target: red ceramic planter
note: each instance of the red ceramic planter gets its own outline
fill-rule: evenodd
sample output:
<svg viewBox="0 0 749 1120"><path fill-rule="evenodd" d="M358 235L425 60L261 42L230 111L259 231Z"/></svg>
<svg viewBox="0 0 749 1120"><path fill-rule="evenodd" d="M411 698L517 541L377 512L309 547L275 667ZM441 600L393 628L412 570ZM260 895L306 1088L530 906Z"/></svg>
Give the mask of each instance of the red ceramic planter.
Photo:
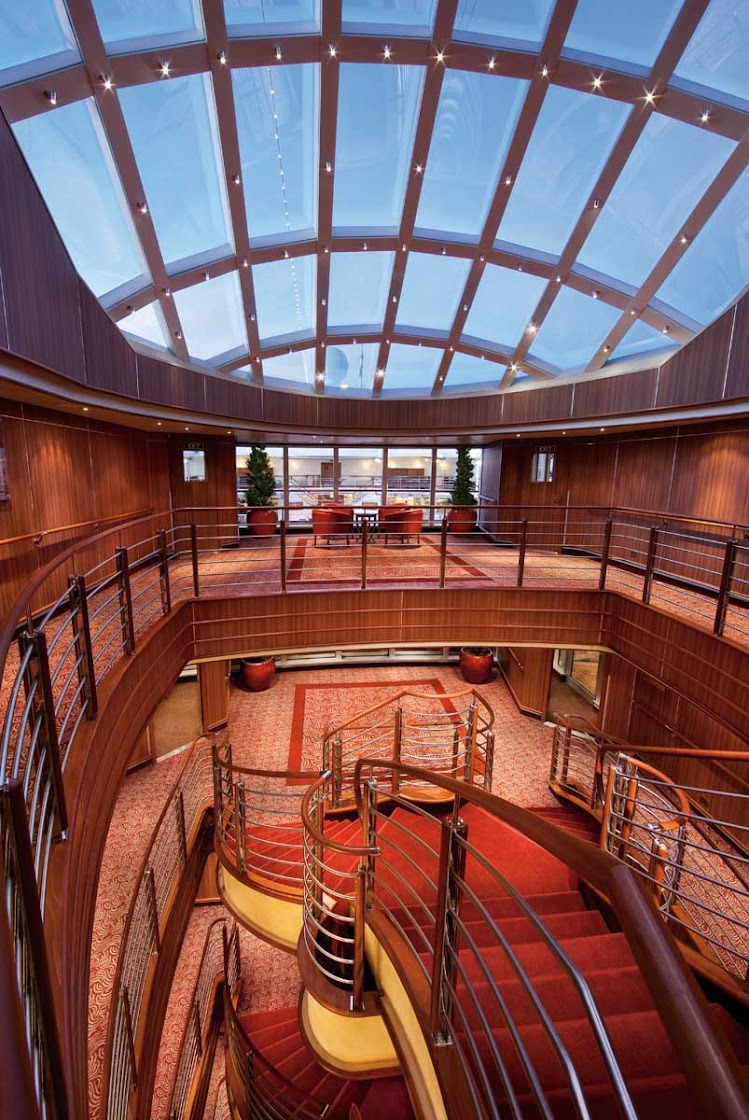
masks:
<svg viewBox="0 0 749 1120"><path fill-rule="evenodd" d="M465 680L471 684L482 684L487 682L491 677L493 662L493 654L479 655L470 653L463 648L460 652L460 669Z"/></svg>
<svg viewBox="0 0 749 1120"><path fill-rule="evenodd" d="M477 511L471 507L454 507L448 511L448 530L452 533L464 533L471 532L476 525L477 517Z"/></svg>
<svg viewBox="0 0 749 1120"><path fill-rule="evenodd" d="M270 508L254 508L248 512L247 519L248 527L252 535L265 536L274 534L277 524L277 510Z"/></svg>
<svg viewBox="0 0 749 1120"><path fill-rule="evenodd" d="M275 659L271 657L261 661L243 660L241 664L242 679L245 688L251 691L262 691L269 688L275 676Z"/></svg>

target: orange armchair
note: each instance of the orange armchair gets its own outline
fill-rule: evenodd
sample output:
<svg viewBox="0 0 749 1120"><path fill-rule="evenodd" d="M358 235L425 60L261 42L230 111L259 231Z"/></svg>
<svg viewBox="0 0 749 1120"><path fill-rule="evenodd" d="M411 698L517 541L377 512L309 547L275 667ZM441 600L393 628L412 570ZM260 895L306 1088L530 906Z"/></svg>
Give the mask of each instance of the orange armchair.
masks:
<svg viewBox="0 0 749 1120"><path fill-rule="evenodd" d="M325 506L313 507L312 512L313 540L314 546L318 547L318 537L326 539L329 546L334 538L337 543L341 543L344 536L346 545L348 545L350 536L354 536L353 509L338 505L326 504Z"/></svg>
<svg viewBox="0 0 749 1120"><path fill-rule="evenodd" d="M415 543L410 547L419 547L419 539L423 522L423 508L397 507L385 507L380 510L379 530L384 536L386 545L389 538L396 537L400 538L400 542L405 545L409 538L415 538Z"/></svg>

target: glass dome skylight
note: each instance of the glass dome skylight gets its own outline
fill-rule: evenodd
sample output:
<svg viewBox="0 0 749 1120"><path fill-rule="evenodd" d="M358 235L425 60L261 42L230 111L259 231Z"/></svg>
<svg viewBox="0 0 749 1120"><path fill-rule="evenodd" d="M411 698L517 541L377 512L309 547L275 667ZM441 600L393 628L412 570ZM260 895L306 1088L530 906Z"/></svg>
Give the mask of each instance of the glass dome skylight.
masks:
<svg viewBox="0 0 749 1120"><path fill-rule="evenodd" d="M64 0L0 0L0 103L77 269L121 329L138 343L240 380L310 393L417 396L505 390L515 383L658 366L732 304L749 283L749 66L749 0L712 0L705 8L678 0L631 0L624 6L597 0L457 0L230 0L206 6L195 0L133 5L123 0L92 0L96 23Z"/></svg>

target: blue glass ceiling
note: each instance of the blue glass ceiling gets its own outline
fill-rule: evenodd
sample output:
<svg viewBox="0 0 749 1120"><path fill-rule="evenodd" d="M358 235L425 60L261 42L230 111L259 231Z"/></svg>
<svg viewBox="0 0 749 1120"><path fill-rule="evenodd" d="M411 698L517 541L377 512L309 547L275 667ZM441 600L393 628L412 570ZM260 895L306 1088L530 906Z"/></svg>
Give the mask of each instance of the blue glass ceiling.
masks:
<svg viewBox="0 0 749 1120"><path fill-rule="evenodd" d="M322 35L323 0L222 0L227 36L204 22L202 0L91 0L101 41L84 19L71 19L64 0L0 0L0 103L82 279L131 338L234 375L309 392L430 394L447 349L445 393L492 391L517 379L657 364L731 305L749 284L749 169L742 137L749 111L749 0L712 0L694 20L669 83L679 98L659 87L646 107L650 71L675 29L693 17L683 0L631 0L627 5L578 0L573 10L549 0L458 0L453 30L435 29L438 0L342 0L340 30ZM569 20L559 61L543 42ZM304 351L266 357L301 340ZM374 378L383 354L384 379Z"/></svg>

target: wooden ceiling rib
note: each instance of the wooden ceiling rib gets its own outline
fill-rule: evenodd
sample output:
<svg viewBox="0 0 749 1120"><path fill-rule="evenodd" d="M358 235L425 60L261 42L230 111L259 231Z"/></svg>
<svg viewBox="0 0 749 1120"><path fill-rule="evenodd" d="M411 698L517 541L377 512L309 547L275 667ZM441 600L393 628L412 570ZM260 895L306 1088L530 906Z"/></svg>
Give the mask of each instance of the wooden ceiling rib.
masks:
<svg viewBox="0 0 749 1120"><path fill-rule="evenodd" d="M640 105L631 113L563 250L557 266L558 275L565 281L583 245L652 114L657 109L658 95L666 86L671 75L707 8L709 0L693 0L683 6L670 31L647 79L641 84ZM530 319L537 331L545 319L561 287L559 283L553 281L548 283ZM527 329L513 356L513 360L500 386L505 388L512 384L516 371L527 355L536 332ZM643 305L639 291L629 305L642 310ZM594 203L595 199L599 200L598 207Z"/></svg>
<svg viewBox="0 0 749 1120"><path fill-rule="evenodd" d="M330 274L330 243L332 238L339 81L339 60L330 54L330 48L336 49L341 36L342 0L328 0L323 6L322 35L320 45L320 134L318 180L318 239L316 307L315 392L322 393L325 386L325 352L328 321L328 305Z"/></svg>
<svg viewBox="0 0 749 1120"><path fill-rule="evenodd" d="M460 339L485 267L487 253L493 246L495 238L544 101L548 87L548 76L542 72L537 61L515 130L498 178L495 193L489 208L473 262L448 338L448 342L433 387L433 393L441 391L450 367L454 350ZM539 56L550 74L558 59L578 0L558 0L553 11Z"/></svg>
<svg viewBox="0 0 749 1120"><path fill-rule="evenodd" d="M249 228L247 220L244 191L241 180L241 161L234 96L229 56L231 48L228 42L223 6L208 0L201 0L209 61L216 104L219 134L235 252L233 263L237 268L249 348L247 362L259 354L260 346L252 269L240 264L250 256ZM214 278L224 273L211 266L204 266L202 270ZM253 367L256 382L262 383L262 371L259 364ZM235 176L239 176L239 182L235 182Z"/></svg>
<svg viewBox="0 0 749 1120"><path fill-rule="evenodd" d="M109 75L109 62L90 0L68 0L68 12L83 56L89 87L87 94L96 96L104 129L117 166L128 203L134 213L134 227L154 285L154 294L160 305L169 334L171 348L177 357L187 361L189 356L177 310L170 294L170 281L150 213L137 210L138 205L146 203L146 196L120 104L115 92L104 88L103 77Z"/></svg>

